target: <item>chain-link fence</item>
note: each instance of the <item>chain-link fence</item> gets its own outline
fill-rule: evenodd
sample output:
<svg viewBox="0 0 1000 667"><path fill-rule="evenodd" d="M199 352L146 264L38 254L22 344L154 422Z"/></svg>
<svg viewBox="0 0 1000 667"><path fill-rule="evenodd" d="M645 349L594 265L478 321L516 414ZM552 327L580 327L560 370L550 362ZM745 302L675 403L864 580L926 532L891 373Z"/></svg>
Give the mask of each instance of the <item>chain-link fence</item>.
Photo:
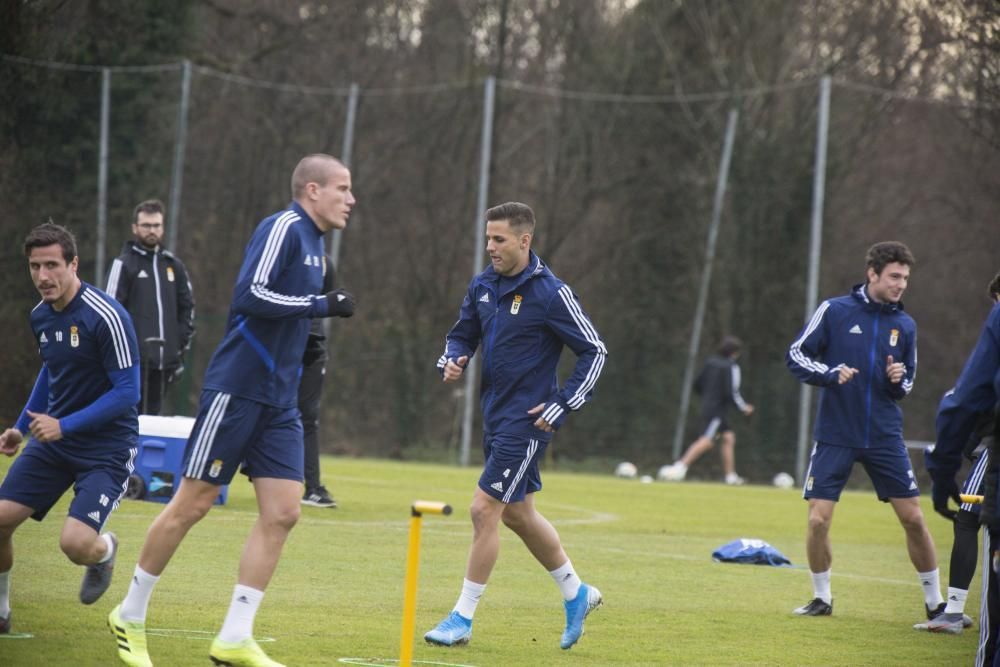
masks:
<svg viewBox="0 0 1000 667"><path fill-rule="evenodd" d="M931 440L936 402L956 376L986 310L985 285L999 267L994 217L1000 195L1000 149L981 135L980 107L832 81L823 207L818 207L815 176L821 80L809 79L753 90L650 96L593 94L497 80L490 137L488 204L521 199L534 207L539 221L534 247L554 272L575 289L611 352L593 403L573 417L552 452L559 463L633 460L648 467L672 461L701 288L707 284L697 362L728 332L743 338L743 393L758 409L749 422L734 415L740 469L753 480L796 467L800 387L785 367L784 352L806 317L811 219L822 216L818 298L842 294L863 278L864 252L872 242L895 238L910 244L918 261L905 303L920 325L920 370L915 391L905 404L907 438ZM324 416L325 446L330 451L399 457L459 460L464 388L441 384L433 368L481 248L476 248L484 123L484 81L359 91L355 113L349 115L350 89L253 80L193 65L185 100L183 64L151 68L84 68L5 57L0 66L18 91L15 126L22 146L40 142L47 153L9 152L0 163L7 174L31 170L48 193L5 191L7 214L17 213L4 258L15 260L24 231L49 216L72 227L81 244L81 276L102 286L107 264L129 236L133 204L151 196L174 202L173 248L190 269L197 302L197 333L184 381L172 394L175 412L192 413L206 363L223 330L231 289L247 241L258 220L287 204L291 169L306 152L342 153L348 133L357 205L340 247L338 282L358 296L358 316L334 323ZM720 179L720 164L728 118L735 117L730 167ZM696 398L680 433L685 446L700 424ZM64 90L74 90L75 109L46 104ZM714 201L719 201L714 253L706 255ZM20 408L21 392L13 391L1 410L10 417ZM4 280L8 293L28 293L22 275ZM110 78L102 135L102 85ZM23 317L28 299L12 315Z"/></svg>

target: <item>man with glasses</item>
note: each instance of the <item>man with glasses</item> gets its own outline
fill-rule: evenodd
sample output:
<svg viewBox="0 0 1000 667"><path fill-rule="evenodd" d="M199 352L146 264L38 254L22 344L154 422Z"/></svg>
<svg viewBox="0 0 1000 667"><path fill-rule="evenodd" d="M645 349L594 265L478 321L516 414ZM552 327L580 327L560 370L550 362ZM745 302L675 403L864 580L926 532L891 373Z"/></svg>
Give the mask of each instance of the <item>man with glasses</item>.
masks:
<svg viewBox="0 0 1000 667"><path fill-rule="evenodd" d="M164 228L164 204L153 198L142 202L135 207L132 228L134 239L126 242L119 257L114 260L109 271L106 291L124 305L133 319L140 346L142 395L138 408L141 414L160 414L163 396L167 387L179 377L184 368L183 356L194 333L194 302L188 274L181 260L162 247Z"/></svg>

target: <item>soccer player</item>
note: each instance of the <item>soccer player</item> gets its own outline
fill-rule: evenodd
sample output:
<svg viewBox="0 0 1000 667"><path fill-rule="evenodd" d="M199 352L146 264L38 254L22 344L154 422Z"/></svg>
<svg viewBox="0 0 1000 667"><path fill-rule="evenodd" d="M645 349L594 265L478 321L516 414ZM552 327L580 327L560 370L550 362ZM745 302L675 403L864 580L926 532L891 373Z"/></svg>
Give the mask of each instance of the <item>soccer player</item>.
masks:
<svg viewBox="0 0 1000 667"><path fill-rule="evenodd" d="M954 532L945 612L927 623L913 626L918 629L959 635L966 628L964 610L969 586L975 573L978 545L981 503L960 502L957 512L948 507L949 495L940 493L941 486L936 489L940 492L933 495L935 511L954 522ZM991 410L981 414L963 452L969 458L974 460L973 466L962 488L962 495L982 495L985 477L989 464L996 413ZM1000 273L991 282L988 289L990 298L994 305L1000 302ZM928 469L934 469L934 462L928 461ZM990 631L988 627L983 629L984 633ZM941 406L947 405L943 398ZM924 454L933 454L932 449Z"/></svg>
<svg viewBox="0 0 1000 667"><path fill-rule="evenodd" d="M953 389L944 396L939 405L936 423L937 438L934 449L926 454L927 465L932 481L932 496L937 507L946 507L948 497L959 499L955 475L960 466L963 449L982 414L995 409L1000 398L1000 302L991 309L975 347L967 360ZM984 499L981 512L981 521L988 529L989 537L983 544L983 566L984 588L981 603L981 617L980 643L975 661L976 665L995 664L1000 618L1000 595L996 559L1000 543L1000 496L997 492L997 431L1000 424L998 419L994 425L994 435L989 464L984 477ZM994 281L999 288L1000 281Z"/></svg>
<svg viewBox="0 0 1000 667"><path fill-rule="evenodd" d="M745 401L740 393L741 371L737 363L742 347L742 342L734 336L725 336L719 345L718 352L708 358L695 383L695 388L702 398L702 411L705 424L703 432L687 449L682 458L664 470L663 476L666 481L682 481L686 476L689 466L712 447L717 436L721 441L721 455L725 483L731 485L742 485L746 481L736 473L734 459L735 435L726 418L729 405L733 404L747 417L751 416L755 407Z"/></svg>
<svg viewBox="0 0 1000 667"><path fill-rule="evenodd" d="M303 475L303 430L297 406L299 375L311 318L353 315L353 297L342 289L323 294L323 233L345 228L354 202L350 172L340 161L324 153L305 156L295 168L291 178L292 204L262 221L250 239L234 290L226 331L207 368L198 416L186 446L183 478L178 490L150 527L126 597L109 615L109 624L118 641L118 655L126 665L150 666L144 624L152 589L189 530L210 511L222 485L229 484L239 467L251 478L260 514L250 533L240 561L238 579L225 620L209 651L215 664L262 667L281 667L265 655L253 638L253 621L288 535L299 517Z"/></svg>
<svg viewBox="0 0 1000 667"><path fill-rule="evenodd" d="M570 412L578 410L589 400L606 358L607 349L571 289L553 274L530 249L535 225L534 213L526 204L510 202L486 211L487 250L492 264L473 279L462 302L459 319L447 334L445 351L437 363L445 382L457 382L478 346L482 348L481 406L483 411L485 464L470 509L474 532L461 593L452 613L424 636L428 642L448 646L469 642L473 617L499 553L499 521L514 531L556 582L564 599L566 626L559 645L568 650L581 638L585 618L603 602L599 590L581 581L562 546L556 530L535 508L534 496L542 487L538 464L551 438ZM568 346L578 357L574 370L560 391L555 373L563 346Z"/></svg>
<svg viewBox="0 0 1000 667"><path fill-rule="evenodd" d="M806 477L803 497L808 500L807 552L815 597L793 613L806 616L831 615L833 602L830 583L832 551L829 535L834 509L855 462L863 463L879 500L890 503L905 532L908 552L921 584L928 620L944 611L935 550L919 504L919 492L902 434L902 412L897 403L910 393L915 378L917 357L916 323L904 310L901 300L915 259L904 243L886 241L869 247L866 258L866 282L854 286L848 295L823 301L791 346L785 358L790 371L803 382L822 387L814 434L815 443Z"/></svg>
<svg viewBox="0 0 1000 667"><path fill-rule="evenodd" d="M134 239L126 242L119 257L113 261L109 273L106 292L123 304L130 313L140 341L144 343L140 350L142 387L141 412L145 414L160 415L164 392L180 375L184 369L183 356L194 333L194 302L187 270L179 258L162 246L164 231L164 204L153 198L142 202L135 207L132 228Z"/></svg>
<svg viewBox="0 0 1000 667"><path fill-rule="evenodd" d="M135 332L127 312L111 297L79 279L76 243L72 234L63 227L49 222L33 229L25 239L24 250L32 279L43 300L31 311L30 323L43 363L33 390L15 426L0 433L0 453L14 457L26 435L32 436L19 458L11 466L0 488L0 633L10 632L10 576L13 563L13 532L29 517L40 521L71 486L75 492L60 537L60 548L73 563L87 566L79 596L83 604L93 604L110 585L117 549L115 534L99 532L123 495L137 452L138 350Z"/></svg>

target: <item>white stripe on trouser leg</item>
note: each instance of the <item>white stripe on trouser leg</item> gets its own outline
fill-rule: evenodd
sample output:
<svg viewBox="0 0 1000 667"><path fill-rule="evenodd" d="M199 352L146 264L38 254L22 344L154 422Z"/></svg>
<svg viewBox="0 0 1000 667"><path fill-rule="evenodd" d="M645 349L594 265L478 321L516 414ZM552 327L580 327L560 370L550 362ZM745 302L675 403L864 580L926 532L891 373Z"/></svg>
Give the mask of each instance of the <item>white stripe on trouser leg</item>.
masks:
<svg viewBox="0 0 1000 667"><path fill-rule="evenodd" d="M503 497L502 501L506 503L510 502L513 492L518 485L533 457L538 448L538 440L530 439L526 455L512 481Z"/></svg>
<svg viewBox="0 0 1000 667"><path fill-rule="evenodd" d="M818 447L818 442L814 441L814 445L812 451L810 455L809 464L806 471L805 475L802 481L802 493L804 498L807 488L808 480L810 479L812 463Z"/></svg>
<svg viewBox="0 0 1000 667"><path fill-rule="evenodd" d="M984 525L982 529L981 566L981 601L979 619L980 625L979 642L974 662L975 667L985 667L985 652L990 639L990 631L989 594L990 584L996 580L997 575L992 569L991 539L989 529Z"/></svg>
<svg viewBox="0 0 1000 667"><path fill-rule="evenodd" d="M714 438L719 427L721 422L721 418L716 417L711 420L705 432L704 437L710 439Z"/></svg>
<svg viewBox="0 0 1000 667"><path fill-rule="evenodd" d="M219 393L212 401L194 448L185 476L195 478L199 478L203 474L206 461L220 423L223 417L230 398L230 394Z"/></svg>

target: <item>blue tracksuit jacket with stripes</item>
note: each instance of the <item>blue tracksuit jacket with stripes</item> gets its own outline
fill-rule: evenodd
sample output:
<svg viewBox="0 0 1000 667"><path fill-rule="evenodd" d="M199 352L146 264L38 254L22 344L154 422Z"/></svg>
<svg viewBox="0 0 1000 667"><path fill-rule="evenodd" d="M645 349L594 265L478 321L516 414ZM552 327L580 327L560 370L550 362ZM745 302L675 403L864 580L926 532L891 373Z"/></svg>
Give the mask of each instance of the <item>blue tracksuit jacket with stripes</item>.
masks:
<svg viewBox="0 0 1000 667"><path fill-rule="evenodd" d="M81 280L79 291L62 311L56 311L49 303L41 302L31 312L31 325L43 364L32 393L15 427L26 435L31 421L28 411L43 413L58 419L63 436L59 447L82 446L91 452L124 449L135 447L138 432L137 403L139 399L139 367L138 344L131 319L124 307L107 294Z"/></svg>
<svg viewBox="0 0 1000 667"><path fill-rule="evenodd" d="M880 304L869 299L865 284L858 284L848 295L823 301L786 354L786 363L793 374L803 382L822 387L814 433L817 442L839 446L864 448L903 445L902 412L897 402L911 392L916 375L917 355L916 323L903 309L902 304ZM885 371L888 355L905 364L906 370L901 383L890 383ZM843 366L856 368L860 372L844 385L838 384L839 368Z"/></svg>
<svg viewBox="0 0 1000 667"><path fill-rule="evenodd" d="M936 421L937 440L933 449L926 456L928 470L935 476L939 474L954 476L961 464L962 452L983 413L987 413L997 405L1000 398L1000 305L995 305L988 316L976 345L966 362L953 390L945 394L939 405Z"/></svg>
<svg viewBox="0 0 1000 667"><path fill-rule="evenodd" d="M560 280L531 251L527 268L517 278L504 280L505 289L500 293L501 277L491 265L471 281L461 307L459 319L447 334L444 354L439 358L437 366L442 370L448 360L472 354L480 347L482 357L481 398L484 432L487 437L500 434L517 435L547 442L552 435L533 427L538 415L527 415L528 410L545 402L541 416L558 429L569 411L578 410L590 399L605 362L608 350L572 290ZM561 390L556 372L563 345L568 346L578 357L575 367Z"/></svg>
<svg viewBox="0 0 1000 667"><path fill-rule="evenodd" d="M235 287L225 335L214 353L206 372L203 388L223 392L281 408L296 407L301 362L312 318L329 316L327 298L322 294L324 257L323 234L298 203L293 201L290 207L267 218L260 223L248 243Z"/></svg>

